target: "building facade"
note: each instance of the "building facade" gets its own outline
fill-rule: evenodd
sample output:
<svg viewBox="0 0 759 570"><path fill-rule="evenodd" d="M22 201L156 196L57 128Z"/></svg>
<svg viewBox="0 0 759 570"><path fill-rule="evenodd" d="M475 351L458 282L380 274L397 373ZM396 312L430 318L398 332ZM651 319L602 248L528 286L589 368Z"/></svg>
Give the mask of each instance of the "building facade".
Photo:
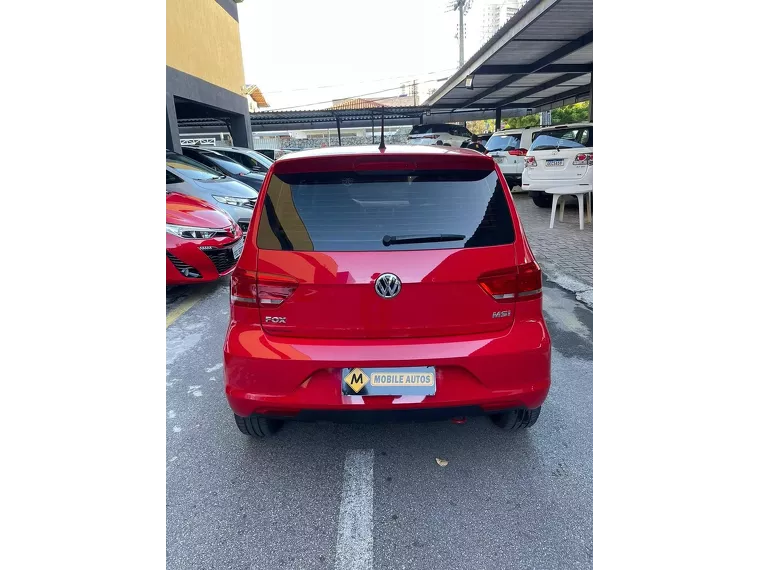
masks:
<svg viewBox="0 0 759 570"><path fill-rule="evenodd" d="M252 113L258 112L269 107L269 105L260 89L255 85L247 85L243 88L247 98L249 112Z"/></svg>
<svg viewBox="0 0 759 570"><path fill-rule="evenodd" d="M418 96L415 89L412 94L406 94L404 93L399 96L386 97L380 98L347 98L333 100L333 104L330 109L361 109L389 107L393 107L414 106L418 105Z"/></svg>
<svg viewBox="0 0 759 570"><path fill-rule="evenodd" d="M166 52L166 102L167 148L181 153L178 121L187 118L216 118L224 120L228 127L230 137L237 146L251 147L251 134L249 112L250 93L246 93L239 28L237 6L243 0L166 0L167 47Z"/></svg>
<svg viewBox="0 0 759 570"><path fill-rule="evenodd" d="M492 0L483 7L483 16L481 28L481 43L484 44L525 4L527 0Z"/></svg>

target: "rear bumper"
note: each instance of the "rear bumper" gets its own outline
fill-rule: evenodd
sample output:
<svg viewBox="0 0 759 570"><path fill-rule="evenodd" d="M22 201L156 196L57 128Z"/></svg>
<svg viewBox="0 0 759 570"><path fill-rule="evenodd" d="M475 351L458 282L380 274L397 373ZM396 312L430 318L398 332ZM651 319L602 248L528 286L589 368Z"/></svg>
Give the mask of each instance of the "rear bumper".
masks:
<svg viewBox="0 0 759 570"><path fill-rule="evenodd" d="M546 399L550 384L550 338L544 322L540 320L516 321L510 330L496 334L421 339L353 340L302 339L268 336L258 327L231 322L224 348L225 390L230 407L240 416L258 415L306 420L329 419L340 421L378 421L382 419L432 419L493 412L515 408L537 408ZM392 368L410 366L436 366L436 392L434 396L343 396L341 389L341 369L357 367Z"/></svg>
<svg viewBox="0 0 759 570"><path fill-rule="evenodd" d="M544 192L550 188L580 185L581 186L592 185L593 181L592 173L584 175L583 177L575 179L562 179L550 180L542 179L536 180L531 178L525 169L522 179L522 185L524 189L533 192Z"/></svg>
<svg viewBox="0 0 759 570"><path fill-rule="evenodd" d="M295 415L287 414L255 414L267 418L309 422L319 422L323 421L337 423L387 423L439 421L462 417L473 417L498 413L516 408L511 407L499 408L485 408L478 406L459 406L457 407L432 407L396 409L328 410L302 410Z"/></svg>

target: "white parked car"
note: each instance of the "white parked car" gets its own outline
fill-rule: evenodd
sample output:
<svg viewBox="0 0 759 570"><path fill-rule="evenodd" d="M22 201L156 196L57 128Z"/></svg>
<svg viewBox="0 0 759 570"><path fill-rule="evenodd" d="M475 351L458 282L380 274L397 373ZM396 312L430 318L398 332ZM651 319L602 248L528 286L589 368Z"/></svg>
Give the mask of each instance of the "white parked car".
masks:
<svg viewBox="0 0 759 570"><path fill-rule="evenodd" d="M584 186L593 186L593 130L592 123L578 123L542 128L534 134L532 143L525 159L525 168L522 175L522 186L529 194L537 206L548 208L552 203L552 196L544 191L552 187L577 185Z"/></svg>
<svg viewBox="0 0 759 570"><path fill-rule="evenodd" d="M466 127L450 124L425 124L414 126L411 131L408 137L408 144L413 145L439 145L455 147L461 147L471 142L472 134Z"/></svg>
<svg viewBox="0 0 759 570"><path fill-rule="evenodd" d="M540 130L540 127L511 129L496 131L488 140L485 146L489 154L499 166L512 192L522 190L522 176L524 168L524 159L531 144L533 133Z"/></svg>

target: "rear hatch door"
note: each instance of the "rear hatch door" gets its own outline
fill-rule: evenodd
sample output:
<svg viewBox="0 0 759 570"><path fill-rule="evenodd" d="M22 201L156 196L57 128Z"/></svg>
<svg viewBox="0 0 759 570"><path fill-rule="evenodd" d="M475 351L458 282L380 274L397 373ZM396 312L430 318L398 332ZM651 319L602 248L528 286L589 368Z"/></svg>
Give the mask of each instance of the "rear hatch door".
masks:
<svg viewBox="0 0 759 570"><path fill-rule="evenodd" d="M298 287L280 306L260 308L266 333L319 338L392 338L468 334L507 329L513 321L513 300L497 300L480 285L482 275L508 273L515 265L515 230L503 188L491 165L489 170L386 172L363 173L337 172L273 175L268 186L257 237L259 275L283 275L298 281Z"/></svg>
<svg viewBox="0 0 759 570"><path fill-rule="evenodd" d="M489 138L485 146L488 151L488 155L492 157L496 163L500 166L501 170L507 173L517 173L521 174L524 166L522 137L520 133L504 133L500 134L495 134Z"/></svg>
<svg viewBox="0 0 759 570"><path fill-rule="evenodd" d="M577 156L592 151L592 127L573 127L540 132L536 137L530 148L529 155L534 157L537 165L530 171L530 178L537 180L569 180L583 178L588 168L587 162L575 164Z"/></svg>

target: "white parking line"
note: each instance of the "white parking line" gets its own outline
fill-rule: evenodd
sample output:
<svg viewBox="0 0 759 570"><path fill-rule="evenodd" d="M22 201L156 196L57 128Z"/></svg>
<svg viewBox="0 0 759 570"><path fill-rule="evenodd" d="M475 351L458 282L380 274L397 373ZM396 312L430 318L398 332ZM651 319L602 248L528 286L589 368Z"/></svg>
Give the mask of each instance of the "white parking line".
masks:
<svg viewBox="0 0 759 570"><path fill-rule="evenodd" d="M373 466L374 451L370 450L349 450L346 455L339 516L335 566L335 570L371 570L373 566Z"/></svg>

